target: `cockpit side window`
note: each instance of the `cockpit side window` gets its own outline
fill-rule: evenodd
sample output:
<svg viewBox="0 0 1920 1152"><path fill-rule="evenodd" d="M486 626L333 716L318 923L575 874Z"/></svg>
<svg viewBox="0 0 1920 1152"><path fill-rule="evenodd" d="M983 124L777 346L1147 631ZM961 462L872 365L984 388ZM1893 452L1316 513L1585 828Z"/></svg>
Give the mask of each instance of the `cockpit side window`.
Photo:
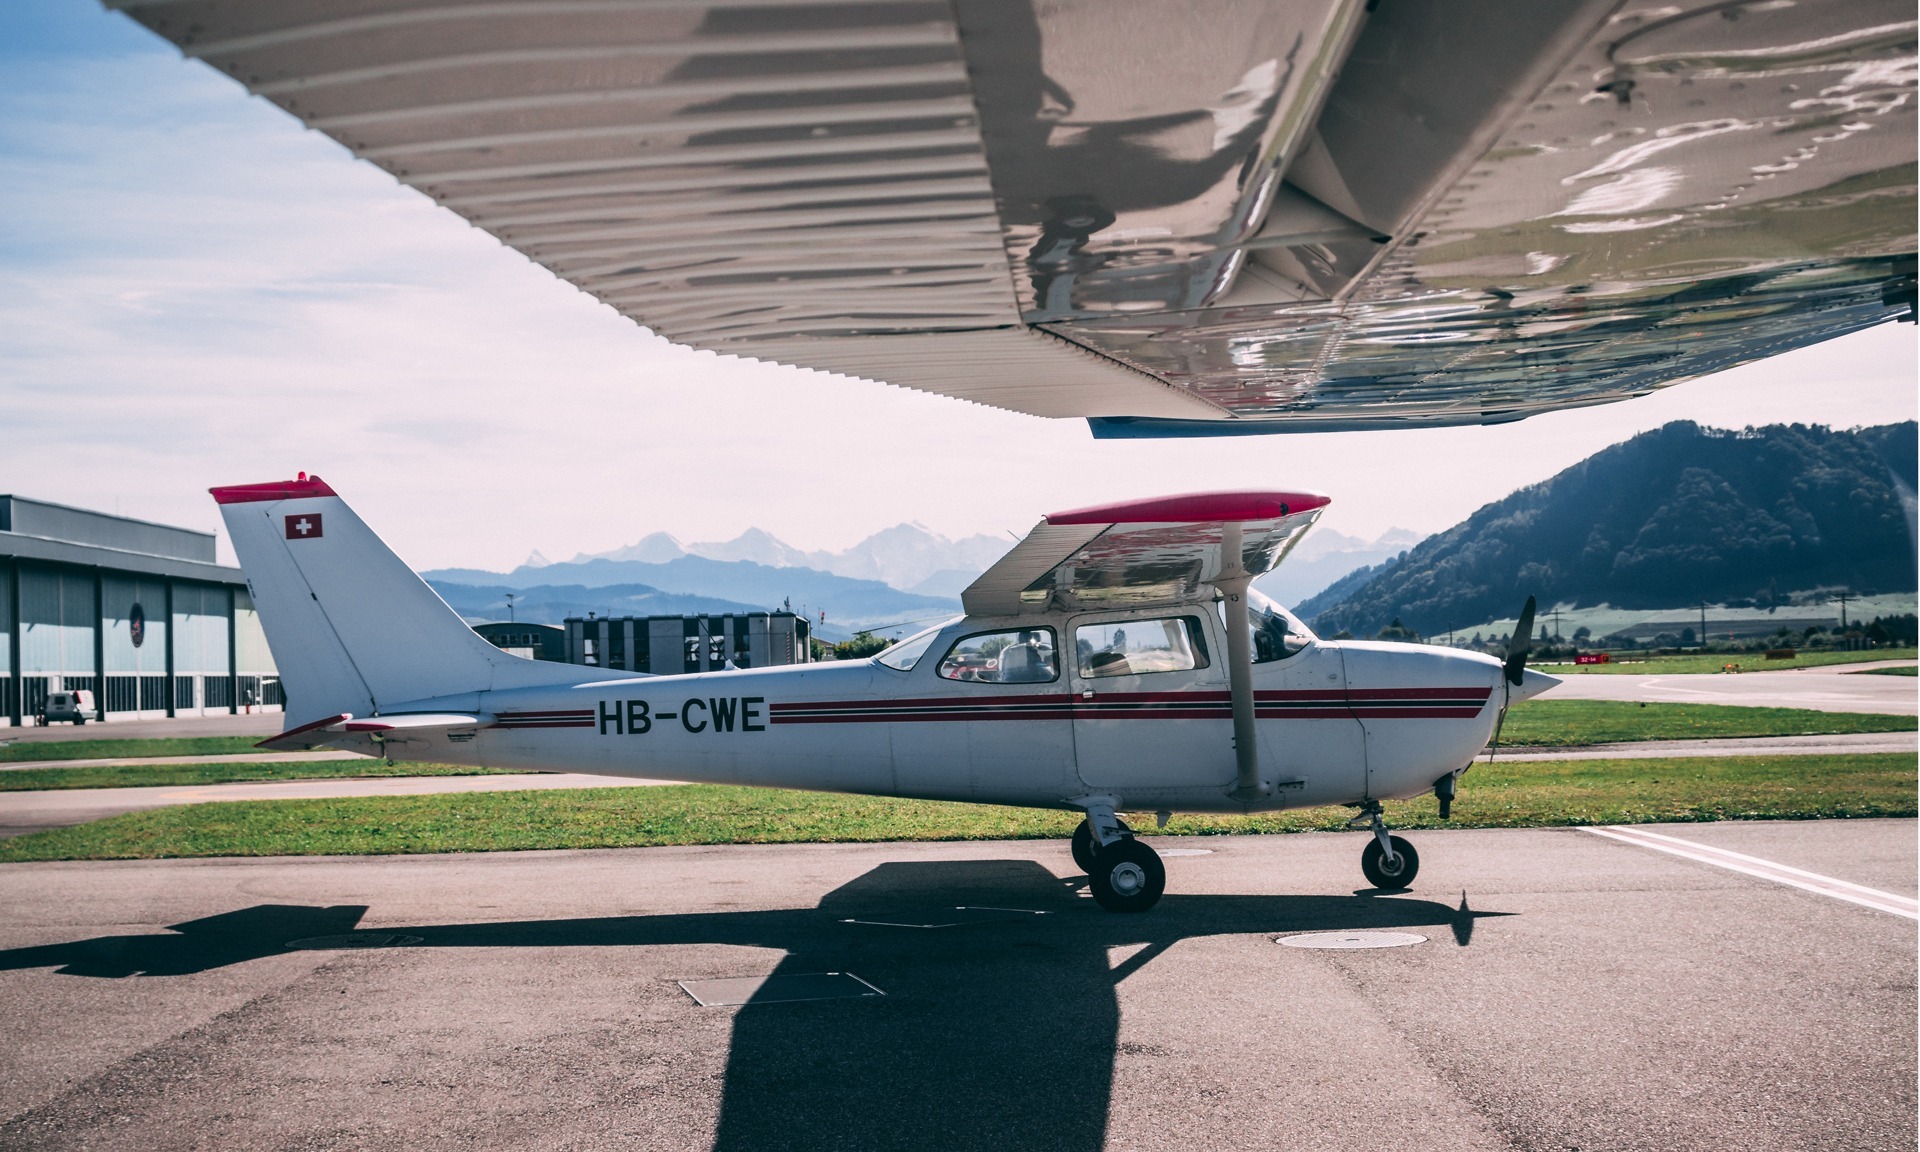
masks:
<svg viewBox="0 0 1920 1152"><path fill-rule="evenodd" d="M1307 648L1317 637L1289 612L1257 591L1248 590L1249 621L1252 635L1252 662L1257 664L1283 660Z"/></svg>
<svg viewBox="0 0 1920 1152"><path fill-rule="evenodd" d="M1199 621L1192 616L1123 620L1079 626L1075 631L1077 665L1082 678L1092 678L1207 668L1208 658Z"/></svg>
<svg viewBox="0 0 1920 1152"><path fill-rule="evenodd" d="M958 639L939 664L938 675L945 679L989 683L1048 683L1058 679L1058 664L1054 630L1049 627L1031 627L1020 629L976 634Z"/></svg>

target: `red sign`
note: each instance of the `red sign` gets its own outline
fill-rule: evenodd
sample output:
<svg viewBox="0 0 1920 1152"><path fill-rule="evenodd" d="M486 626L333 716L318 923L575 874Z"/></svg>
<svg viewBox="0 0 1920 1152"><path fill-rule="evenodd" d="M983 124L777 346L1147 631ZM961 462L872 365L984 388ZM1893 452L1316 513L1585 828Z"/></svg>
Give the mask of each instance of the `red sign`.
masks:
<svg viewBox="0 0 1920 1152"><path fill-rule="evenodd" d="M322 515L317 512L285 516L285 535L288 540L317 539L323 535L322 522Z"/></svg>
<svg viewBox="0 0 1920 1152"><path fill-rule="evenodd" d="M1603 664L1610 663L1610 653L1598 653L1596 654L1580 654L1575 656L1575 664L1580 665Z"/></svg>

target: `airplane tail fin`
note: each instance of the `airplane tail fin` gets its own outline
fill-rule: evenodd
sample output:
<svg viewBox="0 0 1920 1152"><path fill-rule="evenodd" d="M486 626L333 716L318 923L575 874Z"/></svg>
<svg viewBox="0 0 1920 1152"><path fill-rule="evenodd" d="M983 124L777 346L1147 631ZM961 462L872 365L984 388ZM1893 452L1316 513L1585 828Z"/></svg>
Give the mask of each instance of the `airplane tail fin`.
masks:
<svg viewBox="0 0 1920 1152"><path fill-rule="evenodd" d="M504 652L482 639L319 478L302 473L297 480L212 489L244 572L286 692L288 728L343 715L372 716L397 704L563 680L566 675L554 665L542 666Z"/></svg>

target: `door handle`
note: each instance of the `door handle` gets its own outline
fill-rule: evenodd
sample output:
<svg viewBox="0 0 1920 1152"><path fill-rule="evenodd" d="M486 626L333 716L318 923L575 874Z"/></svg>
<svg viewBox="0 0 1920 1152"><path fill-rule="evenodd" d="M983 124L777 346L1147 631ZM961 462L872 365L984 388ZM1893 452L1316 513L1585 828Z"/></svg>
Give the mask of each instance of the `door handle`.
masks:
<svg viewBox="0 0 1920 1152"><path fill-rule="evenodd" d="M1092 699L1096 693L1091 689L1085 689L1082 693L1082 699Z"/></svg>

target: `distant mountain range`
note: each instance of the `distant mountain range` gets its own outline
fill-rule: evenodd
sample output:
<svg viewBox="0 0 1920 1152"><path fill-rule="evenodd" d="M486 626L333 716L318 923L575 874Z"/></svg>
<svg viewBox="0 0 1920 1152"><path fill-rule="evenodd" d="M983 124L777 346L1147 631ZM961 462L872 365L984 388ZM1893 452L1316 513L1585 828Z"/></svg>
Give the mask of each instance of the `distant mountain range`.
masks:
<svg viewBox="0 0 1920 1152"><path fill-rule="evenodd" d="M1737 607L1786 603L1791 593L1838 587L1862 594L1911 592L1915 587L1916 424L1908 423L1837 432L1821 426L1776 425L1733 432L1678 421L1608 448L1540 484L1520 490L1395 557L1352 572L1297 608L1321 634L1372 635L1393 620L1427 634L1514 616L1527 594L1537 595L1542 606L1668 607L1703 602Z"/></svg>
<svg viewBox="0 0 1920 1152"><path fill-rule="evenodd" d="M1316 526L1277 569L1257 580L1255 586L1267 595L1288 606L1300 603L1314 596L1352 571L1382 562L1416 545L1423 538L1419 533L1396 528L1371 541Z"/></svg>
<svg viewBox="0 0 1920 1152"><path fill-rule="evenodd" d="M959 611L959 593L1011 547L1014 541L981 534L954 541L914 524L902 524L874 534L844 552L802 551L755 527L728 541L684 543L660 531L621 548L555 563L535 551L512 572L451 568L422 573L459 612L471 621L507 619L507 593L515 594L513 617L530 622L556 624L571 614L664 614L768 610L789 602L818 622L821 610L828 614L828 634ZM1372 542L1323 529L1310 534L1279 570L1261 579L1262 590L1287 604L1298 602L1349 571L1397 555L1420 537L1398 528Z"/></svg>
<svg viewBox="0 0 1920 1152"><path fill-rule="evenodd" d="M505 574L467 569L432 570L421 574L464 616L475 621L505 619L505 593L516 593L515 618L531 622L558 623L569 614L666 614L709 611L772 610L788 604L817 622L825 611L830 631L853 630L901 621L937 617L959 610L957 598L905 592L878 581L854 579L804 567L776 567L748 560L720 560L686 554L664 561L594 558L517 569ZM696 599L717 607L673 607L668 604Z"/></svg>
<svg viewBox="0 0 1920 1152"><path fill-rule="evenodd" d="M570 563L580 564L598 560L664 563L688 556L731 562L749 562L773 568L807 568L859 580L878 581L900 590L952 597L973 577L993 564L1013 546L1014 540L980 534L953 541L916 524L905 523L877 532L842 552L806 551L792 547L761 528L752 528L730 541L683 543L665 532L652 533L633 544L604 553L576 555ZM966 579L953 587L957 573L966 573Z"/></svg>

